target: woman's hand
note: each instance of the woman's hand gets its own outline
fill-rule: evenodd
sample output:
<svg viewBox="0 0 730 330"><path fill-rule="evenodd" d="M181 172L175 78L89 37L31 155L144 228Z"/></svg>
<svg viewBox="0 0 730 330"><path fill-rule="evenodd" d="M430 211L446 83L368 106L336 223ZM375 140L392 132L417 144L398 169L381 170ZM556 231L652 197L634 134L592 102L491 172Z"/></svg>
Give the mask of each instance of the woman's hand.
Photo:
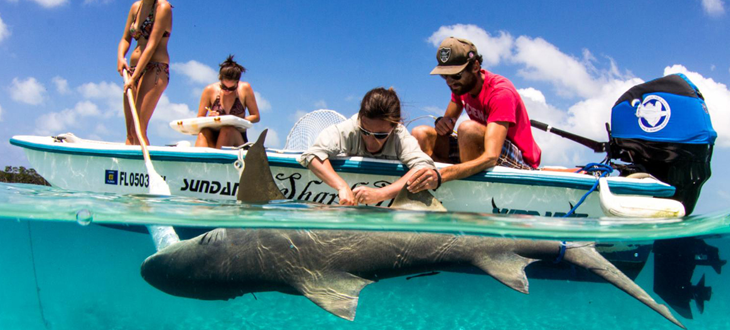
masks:
<svg viewBox="0 0 730 330"><path fill-rule="evenodd" d="M217 111L209 109L208 110L208 116L220 116L221 114Z"/></svg>
<svg viewBox="0 0 730 330"><path fill-rule="evenodd" d="M360 204L374 204L384 200L385 198L383 197L380 189L371 188L366 186L359 186L354 189L353 192L355 196L355 200Z"/></svg>
<svg viewBox="0 0 730 330"><path fill-rule="evenodd" d="M348 205L352 206L357 205L352 191L349 186L346 186L338 190L339 200L339 204L342 205Z"/></svg>
<svg viewBox="0 0 730 330"><path fill-rule="evenodd" d="M408 190L413 193L417 193L424 190L431 189L437 189L439 186L439 175L440 174L436 173L437 169L424 168L420 169L410 177L407 183L408 185Z"/></svg>
<svg viewBox="0 0 730 330"><path fill-rule="evenodd" d="M126 70L127 70L129 73L130 69L126 61L126 59L118 59L117 70L119 72L120 76L123 76L123 71Z"/></svg>
<svg viewBox="0 0 730 330"><path fill-rule="evenodd" d="M136 88L136 85L134 84L134 80L135 79L131 78L124 84L123 89L124 94L125 92L126 94L127 90L132 89L133 92Z"/></svg>

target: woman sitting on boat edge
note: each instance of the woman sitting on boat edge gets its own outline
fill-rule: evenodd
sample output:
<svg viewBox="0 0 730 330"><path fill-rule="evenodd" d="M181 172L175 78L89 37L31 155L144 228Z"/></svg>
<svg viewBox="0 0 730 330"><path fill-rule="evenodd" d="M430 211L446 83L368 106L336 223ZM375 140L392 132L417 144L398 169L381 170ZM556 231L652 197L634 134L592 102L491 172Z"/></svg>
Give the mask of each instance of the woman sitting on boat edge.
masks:
<svg viewBox="0 0 730 330"><path fill-rule="evenodd" d="M199 106L198 117L228 115L234 115L247 120L253 124L261 120L254 93L249 83L240 81L241 75L246 72L245 68L233 60L234 55L230 55L220 66L218 83L212 83L203 89ZM210 128L203 128L198 135L195 147L210 147L219 149L224 146L238 146L248 141L246 133L238 131L234 126L223 126L217 131ZM245 115L248 108L249 116Z"/></svg>
<svg viewBox="0 0 730 330"><path fill-rule="evenodd" d="M396 93L392 88L387 90L381 87L369 91L363 98L359 112L343 122L330 126L321 132L313 145L296 159L301 165L310 169L314 174L328 185L338 191L340 205L374 204L395 197L413 173L422 168L430 168L434 171L427 171L425 181L428 188L435 189L439 186L439 176L432 159L421 150L417 141L402 124L400 102ZM347 156L361 156L384 159L400 160L409 170L405 175L390 185L380 188L361 186L351 189L347 182L336 173L328 158L343 154Z"/></svg>

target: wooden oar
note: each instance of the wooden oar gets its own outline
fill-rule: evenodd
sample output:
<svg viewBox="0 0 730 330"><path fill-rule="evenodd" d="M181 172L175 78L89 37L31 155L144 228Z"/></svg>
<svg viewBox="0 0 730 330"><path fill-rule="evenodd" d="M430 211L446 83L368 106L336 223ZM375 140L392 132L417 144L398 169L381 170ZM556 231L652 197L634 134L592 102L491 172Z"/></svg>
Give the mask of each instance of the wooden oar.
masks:
<svg viewBox="0 0 730 330"><path fill-rule="evenodd" d="M128 89L126 94L135 126L135 131L141 147L145 164L149 179L149 191L150 195L167 196L171 195L170 189L166 182L155 170L150 157L145 140L141 132L141 127L132 90ZM174 243L179 242L179 238L171 226L163 226L149 225L147 228L153 238L154 243L158 251ZM130 78L126 68L123 72L125 84L129 81Z"/></svg>

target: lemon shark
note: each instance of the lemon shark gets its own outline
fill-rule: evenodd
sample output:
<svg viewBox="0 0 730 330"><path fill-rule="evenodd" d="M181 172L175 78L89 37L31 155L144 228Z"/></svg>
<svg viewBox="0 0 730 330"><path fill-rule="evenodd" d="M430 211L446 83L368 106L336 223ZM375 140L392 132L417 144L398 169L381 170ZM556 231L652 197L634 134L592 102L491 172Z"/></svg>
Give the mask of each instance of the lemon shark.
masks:
<svg viewBox="0 0 730 330"><path fill-rule="evenodd" d="M379 280L440 270L452 270L475 267L518 292L528 294L529 284L524 269L532 263L541 260L570 263L589 270L648 306L678 326L685 328L671 313L667 307L656 302L641 288L597 252L591 243L569 243L540 240L527 240L478 236L428 233L371 231L218 228L194 238L178 242L159 251L145 260L141 268L141 275L149 284L170 295L206 300L228 300L249 293L272 291L304 296L325 310L343 319L354 320L360 292L365 287ZM244 202L262 202L284 198L272 178L263 144L265 130L258 141L248 150L242 175L238 199ZM411 208L444 210L429 192L413 195L403 188L391 207L407 205Z"/></svg>

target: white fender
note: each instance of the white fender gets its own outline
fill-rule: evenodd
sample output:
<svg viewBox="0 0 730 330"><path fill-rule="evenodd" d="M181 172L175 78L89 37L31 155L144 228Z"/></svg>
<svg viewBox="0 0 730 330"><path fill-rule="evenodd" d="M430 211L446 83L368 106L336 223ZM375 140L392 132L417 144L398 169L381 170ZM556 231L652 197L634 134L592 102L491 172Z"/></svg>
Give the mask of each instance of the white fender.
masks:
<svg viewBox="0 0 730 330"><path fill-rule="evenodd" d="M671 217L681 217L685 215L685 209L682 203L678 201L670 199L633 195L615 195L611 193L606 178L599 178L599 188L600 204L603 211L607 216L634 218L647 218L660 217L664 218Z"/></svg>

